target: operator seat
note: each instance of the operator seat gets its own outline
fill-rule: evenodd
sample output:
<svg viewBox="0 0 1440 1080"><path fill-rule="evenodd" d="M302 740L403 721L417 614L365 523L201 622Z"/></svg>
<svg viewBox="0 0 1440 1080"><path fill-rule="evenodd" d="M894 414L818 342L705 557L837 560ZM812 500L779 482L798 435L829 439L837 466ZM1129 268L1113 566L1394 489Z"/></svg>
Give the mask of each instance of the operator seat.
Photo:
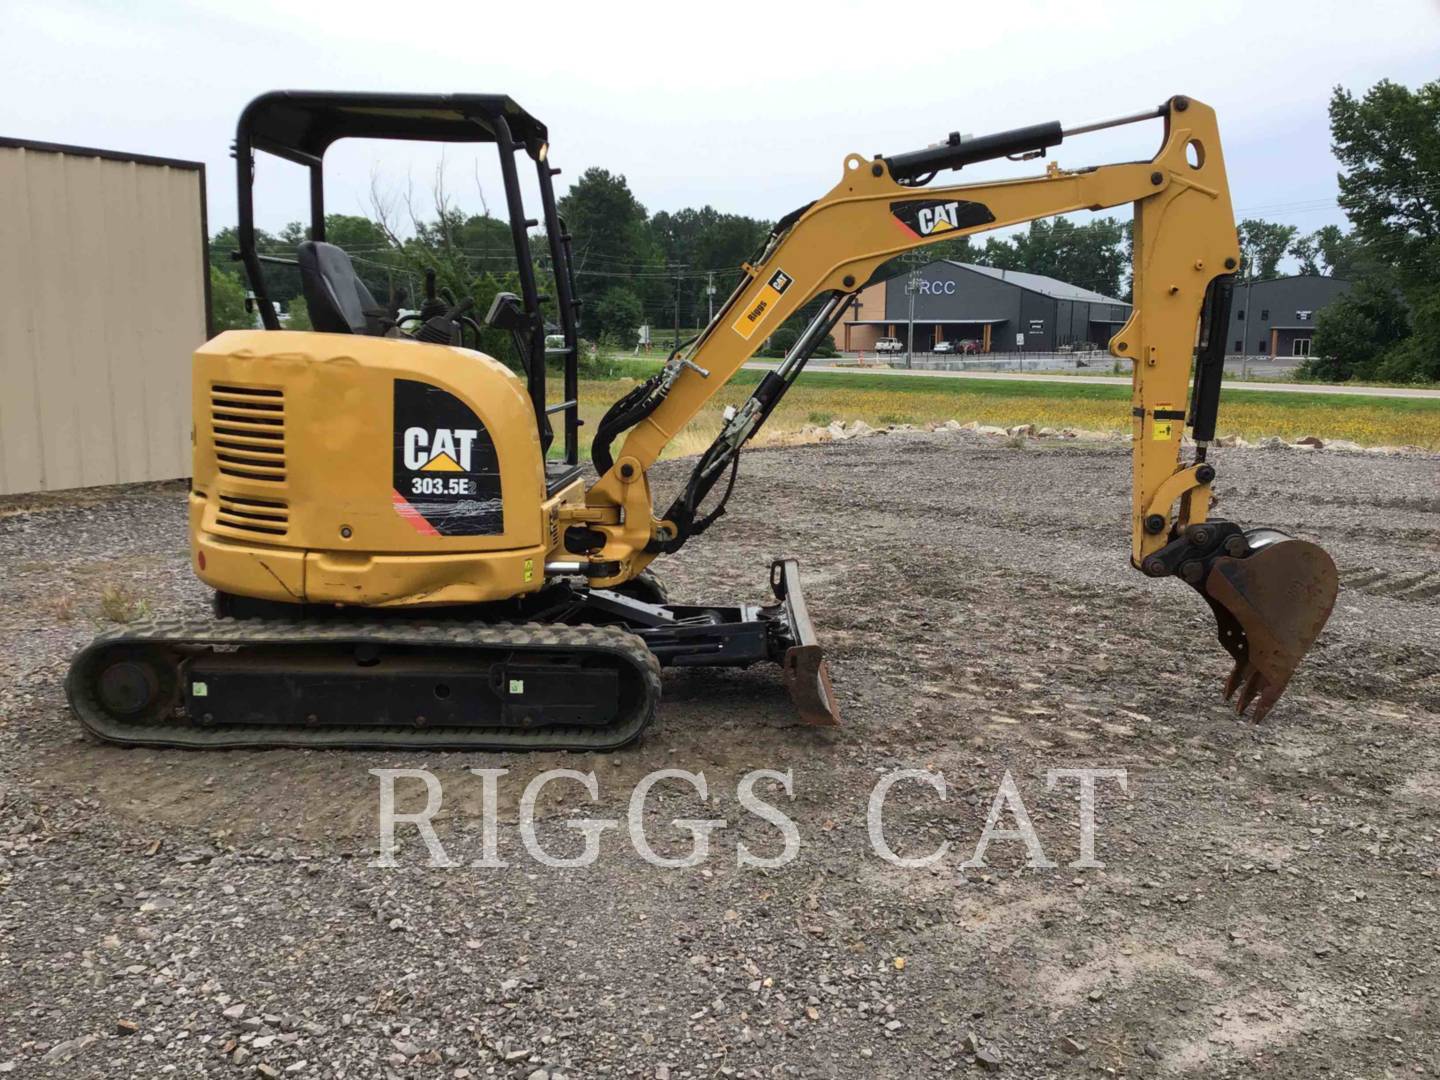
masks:
<svg viewBox="0 0 1440 1080"><path fill-rule="evenodd" d="M297 246L297 261L300 269L302 289L313 328L318 332L384 336L387 330L380 321L386 314L355 272L350 256L339 246L323 242L305 241Z"/></svg>

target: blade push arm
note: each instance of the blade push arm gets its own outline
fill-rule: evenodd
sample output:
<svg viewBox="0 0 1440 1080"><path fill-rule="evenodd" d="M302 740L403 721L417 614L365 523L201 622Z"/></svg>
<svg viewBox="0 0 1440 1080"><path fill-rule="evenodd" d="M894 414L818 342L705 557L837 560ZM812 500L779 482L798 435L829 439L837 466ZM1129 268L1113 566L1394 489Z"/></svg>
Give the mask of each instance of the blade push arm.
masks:
<svg viewBox="0 0 1440 1080"><path fill-rule="evenodd" d="M1235 272L1239 253L1214 111L1202 104L1177 96L1158 112L1165 120L1164 145L1151 161L1066 170L1052 164L1042 176L1002 182L933 188L900 183L892 171L904 178L1005 153L1030 151L1060 140L1056 124L874 161L848 155L840 183L779 230L680 366L671 364L662 400L631 428L613 462L587 494L587 520L605 542L591 557L615 572L596 583L619 582L637 573L684 524L655 517L646 473L659 454L783 322L814 297L829 294L849 300L883 263L900 253L938 242L1068 212L1134 204L1134 312L1110 344L1112 354L1134 360L1132 560L1137 567L1166 544L1180 501L1179 526L1204 523L1214 470L1201 461L1182 469L1179 460L1197 323L1211 282ZM985 139L997 144L975 149Z"/></svg>

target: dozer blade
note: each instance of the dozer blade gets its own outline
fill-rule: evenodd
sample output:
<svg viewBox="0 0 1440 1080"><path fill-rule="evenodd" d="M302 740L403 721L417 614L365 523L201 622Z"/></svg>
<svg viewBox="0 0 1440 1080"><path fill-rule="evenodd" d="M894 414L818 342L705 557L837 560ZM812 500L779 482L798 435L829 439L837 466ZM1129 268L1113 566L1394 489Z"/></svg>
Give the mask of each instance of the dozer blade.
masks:
<svg viewBox="0 0 1440 1080"><path fill-rule="evenodd" d="M1216 615L1219 641L1237 661L1224 689L1227 700L1234 696L1236 713L1240 715L1254 702L1253 720L1260 722L1279 699L1299 664L1321 632L1331 614L1338 591L1338 574L1332 558L1319 546L1269 529L1255 529L1244 533L1250 552L1242 557L1221 556L1215 559L1202 583L1196 585Z"/></svg>
<svg viewBox="0 0 1440 1080"><path fill-rule="evenodd" d="M782 661L783 680L804 723L817 726L838 726L840 719L827 664L817 640L800 587L798 565L792 558L773 562L771 569L772 589L782 604L793 644L786 649Z"/></svg>
<svg viewBox="0 0 1440 1080"><path fill-rule="evenodd" d="M838 711L835 701L827 663L823 657L823 650L817 645L791 647L786 652L783 663L783 677L792 699L803 721L808 724L818 726L837 726L840 722Z"/></svg>

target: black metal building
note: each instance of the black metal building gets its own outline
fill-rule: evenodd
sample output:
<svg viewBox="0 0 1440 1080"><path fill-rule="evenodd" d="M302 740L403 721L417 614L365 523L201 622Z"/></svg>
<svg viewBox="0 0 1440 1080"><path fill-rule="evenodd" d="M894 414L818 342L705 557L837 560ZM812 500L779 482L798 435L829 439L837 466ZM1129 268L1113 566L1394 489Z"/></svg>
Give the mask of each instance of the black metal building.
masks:
<svg viewBox="0 0 1440 1080"><path fill-rule="evenodd" d="M975 352L1052 351L1061 347L1076 347L1089 343L1103 348L1129 316L1131 304L1042 275L943 260L922 267L918 272L914 298L915 350L927 351L940 341L971 342ZM837 347L850 351L870 351L879 339L889 337L907 338L910 304L907 273L866 289L843 323L836 328Z"/></svg>
<svg viewBox="0 0 1440 1080"><path fill-rule="evenodd" d="M1350 291L1351 285L1347 280L1315 275L1295 275L1281 278L1237 284L1233 293L1230 337L1226 350L1233 354L1276 357L1308 357L1319 310Z"/></svg>

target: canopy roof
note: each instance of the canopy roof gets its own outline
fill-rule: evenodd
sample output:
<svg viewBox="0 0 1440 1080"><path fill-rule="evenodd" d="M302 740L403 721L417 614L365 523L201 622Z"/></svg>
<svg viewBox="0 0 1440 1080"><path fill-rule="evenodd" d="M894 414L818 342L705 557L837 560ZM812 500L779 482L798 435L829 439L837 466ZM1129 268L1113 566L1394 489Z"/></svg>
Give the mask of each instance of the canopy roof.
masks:
<svg viewBox="0 0 1440 1080"><path fill-rule="evenodd" d="M319 159L334 141L348 137L446 142L494 142L496 119L503 117L516 144L534 146L547 140L547 128L507 96L470 94L402 94L300 91L272 91L253 100L242 113L237 130L237 142L288 157L302 156Z"/></svg>

